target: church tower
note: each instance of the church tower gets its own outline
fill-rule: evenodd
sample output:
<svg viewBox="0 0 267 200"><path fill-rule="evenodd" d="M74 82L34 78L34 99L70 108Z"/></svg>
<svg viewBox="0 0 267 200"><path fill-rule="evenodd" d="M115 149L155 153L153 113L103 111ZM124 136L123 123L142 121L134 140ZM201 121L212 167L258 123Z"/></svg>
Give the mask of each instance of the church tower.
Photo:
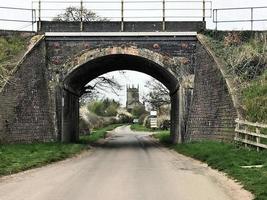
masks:
<svg viewBox="0 0 267 200"><path fill-rule="evenodd" d="M131 111L134 107L138 106L142 106L144 105L140 102L139 97L139 84L137 88L136 88L133 86L128 86L127 84L127 97L126 106L127 110Z"/></svg>

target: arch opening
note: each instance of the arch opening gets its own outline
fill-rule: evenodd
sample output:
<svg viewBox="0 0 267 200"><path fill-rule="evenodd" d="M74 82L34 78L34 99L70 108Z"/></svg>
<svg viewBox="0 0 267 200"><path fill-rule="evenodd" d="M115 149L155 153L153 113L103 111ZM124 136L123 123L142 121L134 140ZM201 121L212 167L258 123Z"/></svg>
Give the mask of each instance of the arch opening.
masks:
<svg viewBox="0 0 267 200"><path fill-rule="evenodd" d="M163 66L153 61L143 57L133 55L125 54L111 54L113 55L102 56L89 61L72 70L66 77L64 80L64 87L69 88L73 91L77 92L77 95L82 95L83 89L86 84L97 77L106 73L119 70L131 70L141 72L151 76L163 84L170 92L170 94L174 93L179 87L179 83L178 79L175 75L169 68L169 66Z"/></svg>
<svg viewBox="0 0 267 200"><path fill-rule="evenodd" d="M65 142L74 141L78 140L79 136L79 98L85 91L85 87L87 83L101 75L109 72L121 70L129 70L141 72L154 78L163 84L170 92L171 106L171 112L170 116L171 122L171 133L172 143L180 142L182 137L180 135L178 126L179 114L179 99L178 95L179 83L179 78L171 71L170 66L160 63L157 54L156 59L152 60L144 57L135 55L117 53L119 54L113 54L101 56L88 60L70 70L65 77L63 81L62 95L61 124L59 128L61 131L61 140Z"/></svg>

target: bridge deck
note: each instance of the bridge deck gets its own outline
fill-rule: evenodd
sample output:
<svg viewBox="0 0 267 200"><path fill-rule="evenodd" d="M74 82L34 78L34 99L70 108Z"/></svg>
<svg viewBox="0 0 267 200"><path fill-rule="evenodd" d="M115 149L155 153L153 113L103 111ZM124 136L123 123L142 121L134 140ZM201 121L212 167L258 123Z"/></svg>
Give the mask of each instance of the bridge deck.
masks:
<svg viewBox="0 0 267 200"><path fill-rule="evenodd" d="M47 32L46 31L45 36L58 37L84 37L82 36L91 37L101 36L112 37L129 37L148 36L196 36L197 34L197 32Z"/></svg>
<svg viewBox="0 0 267 200"><path fill-rule="evenodd" d="M47 21L42 21L38 24L40 32L198 32L205 29L205 22L199 21L180 21L172 22L168 21L163 24L162 22L144 21L145 22L140 21L136 22L132 21L128 21L123 23L123 30L121 22L108 21L104 21L82 22L84 23L79 22Z"/></svg>

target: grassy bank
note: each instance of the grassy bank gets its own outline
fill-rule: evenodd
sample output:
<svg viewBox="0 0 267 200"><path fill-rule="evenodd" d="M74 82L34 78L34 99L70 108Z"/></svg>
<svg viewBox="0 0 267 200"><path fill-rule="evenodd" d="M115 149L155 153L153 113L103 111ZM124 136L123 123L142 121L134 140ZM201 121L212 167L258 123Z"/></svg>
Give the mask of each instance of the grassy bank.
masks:
<svg viewBox="0 0 267 200"><path fill-rule="evenodd" d="M0 89L1 89L8 78L11 74L13 69L22 56L25 51L26 51L28 42L29 42L30 38L28 37L23 37L17 34L12 35L14 36L0 36Z"/></svg>
<svg viewBox="0 0 267 200"><path fill-rule="evenodd" d="M242 102L244 106L247 115L247 119L254 122L258 122L267 123L267 69L264 74L259 77L255 80L251 81L251 82L247 87L242 90Z"/></svg>
<svg viewBox="0 0 267 200"><path fill-rule="evenodd" d="M259 153L253 150L249 150L237 145L229 143L225 143L212 141L203 141L199 142L194 142L186 144L170 145L168 146L179 153L202 161L206 163L213 168L222 171L226 173L230 176L239 181L244 187L246 189L252 192L255 196L256 200L267 200L267 151L262 151ZM156 137L165 144L169 141L169 133L161 133L154 136ZM240 166L250 166L252 165L263 165L262 168L243 168Z"/></svg>
<svg viewBox="0 0 267 200"><path fill-rule="evenodd" d="M235 83L235 89L239 95L246 119L253 122L258 122L267 123L267 99L266 95L267 91L267 53L266 55L267 47L267 32L245 32L247 31L239 32L208 31L204 33L205 39L218 58L225 62L225 68L233 78Z"/></svg>
<svg viewBox="0 0 267 200"><path fill-rule="evenodd" d="M92 134L87 136L81 136L79 143L75 144L52 143L30 144L18 144L0 145L0 176L7 175L15 173L29 169L46 165L46 164L65 159L73 156L79 153L87 148L88 144L91 144L104 137L108 131L112 130L121 125L117 124L113 124L115 125L110 125L101 129L98 129L92 132Z"/></svg>

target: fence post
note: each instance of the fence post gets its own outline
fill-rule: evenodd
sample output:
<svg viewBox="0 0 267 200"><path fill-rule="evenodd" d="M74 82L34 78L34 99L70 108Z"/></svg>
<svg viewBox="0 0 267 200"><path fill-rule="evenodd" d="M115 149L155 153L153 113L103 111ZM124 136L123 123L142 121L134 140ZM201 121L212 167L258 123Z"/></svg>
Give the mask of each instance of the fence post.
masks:
<svg viewBox="0 0 267 200"><path fill-rule="evenodd" d="M205 0L203 0L203 17L202 21L205 22L205 18L206 12L205 14L206 7L205 9L206 4L205 6Z"/></svg>
<svg viewBox="0 0 267 200"><path fill-rule="evenodd" d="M166 3L165 0L163 0L162 3L163 3L162 6L163 6L162 9L163 18L161 19L163 20L162 23L162 30L165 31L166 29L166 21L165 16L166 18L166 12L165 14L166 10L165 7Z"/></svg>
<svg viewBox="0 0 267 200"><path fill-rule="evenodd" d="M41 31L41 0L39 0L38 5L38 31Z"/></svg>
<svg viewBox="0 0 267 200"><path fill-rule="evenodd" d="M253 31L253 22L254 18L253 20L254 16L252 15L254 15L253 11L254 11L252 7L251 9L251 31Z"/></svg>
<svg viewBox="0 0 267 200"><path fill-rule="evenodd" d="M214 9L213 12L213 21L215 24L215 29L217 32L218 26L218 25L217 19L218 21L217 16L218 12L217 14L218 10L216 9Z"/></svg>
<svg viewBox="0 0 267 200"><path fill-rule="evenodd" d="M80 30L82 33L83 29L83 1L81 0L80 5Z"/></svg>
<svg viewBox="0 0 267 200"><path fill-rule="evenodd" d="M124 30L124 0L121 0L121 32L125 31Z"/></svg>
<svg viewBox="0 0 267 200"><path fill-rule="evenodd" d="M238 140L239 139L239 135L238 131L240 126L239 127L239 122L236 122L236 126L235 135L235 139Z"/></svg>
<svg viewBox="0 0 267 200"><path fill-rule="evenodd" d="M35 16L35 11L32 6L32 33L34 30Z"/></svg>
<svg viewBox="0 0 267 200"><path fill-rule="evenodd" d="M246 134L245 133L245 141L247 142L248 139L248 135ZM245 129L245 131L247 134L248 128L246 125L244 131ZM246 142L245 144L245 148L249 147L248 146Z"/></svg>
<svg viewBox="0 0 267 200"><path fill-rule="evenodd" d="M256 143L259 144L260 144L260 137L257 136L256 139ZM259 134L260 134L260 130L257 126L256 128L256 133ZM259 152L260 149L257 145L257 151Z"/></svg>

